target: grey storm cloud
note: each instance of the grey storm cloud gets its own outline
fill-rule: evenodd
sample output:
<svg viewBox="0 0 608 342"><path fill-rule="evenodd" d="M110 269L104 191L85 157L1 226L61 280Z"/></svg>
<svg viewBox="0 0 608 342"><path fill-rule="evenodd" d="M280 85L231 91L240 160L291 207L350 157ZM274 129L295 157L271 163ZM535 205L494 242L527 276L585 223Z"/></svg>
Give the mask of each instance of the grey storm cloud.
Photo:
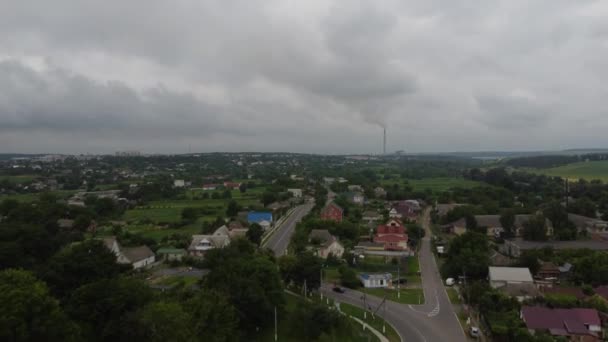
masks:
<svg viewBox="0 0 608 342"><path fill-rule="evenodd" d="M492 0L479 3L407 0L302 1L292 0L202 0L101 2L90 0L57 0L49 4L26 0L0 2L0 144L5 152L110 152L115 149L136 147L146 152L181 152L189 144L201 151L280 150L323 153L367 153L381 151L378 125L388 127L390 148L418 152L479 149L479 141L484 141L484 149L533 149L586 146L604 147L608 142L604 132L608 125L605 108L608 49L608 4L604 1L536 0ZM572 133L573 125L584 126L584 133Z"/></svg>

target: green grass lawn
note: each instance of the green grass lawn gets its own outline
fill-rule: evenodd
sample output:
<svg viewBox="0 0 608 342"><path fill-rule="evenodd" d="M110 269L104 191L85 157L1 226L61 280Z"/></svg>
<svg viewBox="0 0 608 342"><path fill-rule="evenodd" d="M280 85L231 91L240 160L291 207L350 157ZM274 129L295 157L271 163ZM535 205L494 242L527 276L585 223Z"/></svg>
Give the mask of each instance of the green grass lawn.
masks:
<svg viewBox="0 0 608 342"><path fill-rule="evenodd" d="M594 180L600 180L604 182L608 182L608 161L592 161L588 162L584 162L574 163L552 168L544 169L525 169L535 173L544 174L550 176L557 176L576 181L580 179L584 179L589 181Z"/></svg>
<svg viewBox="0 0 608 342"><path fill-rule="evenodd" d="M303 298L288 294L285 294L285 312L278 316L277 333L278 341L296 341L307 342L307 340L303 338L299 338L293 335L291 329L292 314L296 309L303 302ZM369 331L361 331L357 334L352 335L358 335L357 337L349 336L336 336L335 341L346 341L358 342L379 341L379 339ZM274 327L273 327L260 332L258 336L252 337L254 341L267 342L274 341ZM354 327L359 328L362 326L353 321L352 322ZM399 341L399 339L390 339L390 341ZM395 336L398 334L392 330ZM387 325L387 330L389 329L389 325Z"/></svg>
<svg viewBox="0 0 608 342"><path fill-rule="evenodd" d="M400 296L398 296L397 290L389 289L376 288L374 289L365 289L365 292L371 295L382 298L386 295L386 299L396 302L406 304L424 304L424 297L423 290L418 288L410 289L400 289ZM362 291L362 289L359 290Z"/></svg>
<svg viewBox="0 0 608 342"><path fill-rule="evenodd" d="M344 303L340 303L340 310L345 313L349 315L363 320L382 334L383 329L382 329L384 325L386 329L385 336L391 341L401 341L398 334L390 324L384 324L384 320L380 317L376 315L373 319L370 313L367 314L367 319L364 319L363 309L349 304Z"/></svg>
<svg viewBox="0 0 608 342"><path fill-rule="evenodd" d="M41 193L28 193L26 194L2 195L0 195L0 201L7 199L12 199L16 200L20 202L32 202L38 200ZM71 190L59 190L57 191L52 191L51 194L55 195L59 199L67 199L77 191Z"/></svg>
<svg viewBox="0 0 608 342"><path fill-rule="evenodd" d="M140 235L147 238L151 238L158 241L167 236L174 234L184 234L188 235L201 234L201 225L196 223L189 225L183 227L177 228L166 229L157 227L152 225L131 225L126 227L126 230L132 233Z"/></svg>
<svg viewBox="0 0 608 342"><path fill-rule="evenodd" d="M434 192L440 192L448 190L455 187L466 188L472 188L480 185L481 183L475 181L467 180L463 178L452 178L446 177L444 178L440 178L412 179L408 179L407 183L412 187L414 191L425 191L427 188ZM384 187L389 187L396 183L402 186L406 183L399 178L397 179L382 180L381 182Z"/></svg>
<svg viewBox="0 0 608 342"><path fill-rule="evenodd" d="M447 293L451 303L454 304L460 304L462 303L457 291L453 288L452 289L451 287L446 289Z"/></svg>

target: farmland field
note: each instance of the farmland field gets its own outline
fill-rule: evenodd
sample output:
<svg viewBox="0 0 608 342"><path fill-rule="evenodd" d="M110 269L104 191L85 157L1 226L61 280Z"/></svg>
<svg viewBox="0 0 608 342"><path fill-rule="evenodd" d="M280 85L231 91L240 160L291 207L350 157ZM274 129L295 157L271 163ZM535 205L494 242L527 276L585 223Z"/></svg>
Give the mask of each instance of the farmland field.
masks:
<svg viewBox="0 0 608 342"><path fill-rule="evenodd" d="M39 176L31 175L26 175L12 176L0 175L0 181L8 180L11 183L18 184L31 182Z"/></svg>
<svg viewBox="0 0 608 342"><path fill-rule="evenodd" d="M608 161L592 161L588 162L584 162L574 163L547 169L526 169L535 173L544 174L550 176L557 176L576 181L580 179L584 179L589 181L594 180L600 180L604 182L608 182Z"/></svg>
<svg viewBox="0 0 608 342"><path fill-rule="evenodd" d="M462 188L472 188L480 185L480 183L475 181L467 180L463 178L427 178L425 179L408 179L407 182L412 187L414 191L425 191L427 188L434 192L440 192L449 190L449 189L457 187ZM382 185L386 187L396 184L405 185L404 181L400 179L396 179L392 180L383 180Z"/></svg>

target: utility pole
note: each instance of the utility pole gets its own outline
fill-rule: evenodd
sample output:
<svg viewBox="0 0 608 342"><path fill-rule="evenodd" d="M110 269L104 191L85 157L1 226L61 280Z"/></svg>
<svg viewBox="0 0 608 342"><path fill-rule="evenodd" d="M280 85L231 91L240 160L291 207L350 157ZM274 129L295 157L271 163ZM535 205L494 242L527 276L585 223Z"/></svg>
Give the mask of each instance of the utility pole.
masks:
<svg viewBox="0 0 608 342"><path fill-rule="evenodd" d="M367 316L366 317L367 309L366 298L365 285L363 288L363 304L364 316L364 320L365 320Z"/></svg>
<svg viewBox="0 0 608 342"><path fill-rule="evenodd" d="M382 331L383 329L383 334L386 334L386 306L387 302L386 293L386 287L385 289L385 296L383 306L383 326Z"/></svg>
<svg viewBox="0 0 608 342"><path fill-rule="evenodd" d="M400 263L401 257L398 257L398 270L397 287L397 296L399 300L400 298L400 267Z"/></svg>
<svg viewBox="0 0 608 342"><path fill-rule="evenodd" d="M274 315L275 331L274 338L275 342L278 340L278 333L277 316L277 309L275 305L274 310Z"/></svg>
<svg viewBox="0 0 608 342"><path fill-rule="evenodd" d="M306 298L308 296L307 291L307 281L305 278L304 285L304 297Z"/></svg>
<svg viewBox="0 0 608 342"><path fill-rule="evenodd" d="M323 265L321 265L320 272L320 279L319 290L321 302L322 302L323 298L322 283L323 269Z"/></svg>

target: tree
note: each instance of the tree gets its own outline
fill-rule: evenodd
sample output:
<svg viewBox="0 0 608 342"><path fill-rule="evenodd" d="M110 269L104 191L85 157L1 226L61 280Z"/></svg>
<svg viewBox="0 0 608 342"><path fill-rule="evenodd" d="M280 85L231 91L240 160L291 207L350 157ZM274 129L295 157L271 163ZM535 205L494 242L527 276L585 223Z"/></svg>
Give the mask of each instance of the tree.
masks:
<svg viewBox="0 0 608 342"><path fill-rule="evenodd" d="M162 301L149 304L138 312L137 324L140 331L138 335L141 336L141 340L153 342L178 341L183 341L188 342L196 340L192 326L195 322L190 314L184 310L180 304L175 302L170 302ZM198 338L203 338L199 334Z"/></svg>
<svg viewBox="0 0 608 342"><path fill-rule="evenodd" d="M541 265L535 253L531 253L525 252L520 256L519 261L519 266L529 268L530 272L534 275L540 270Z"/></svg>
<svg viewBox="0 0 608 342"><path fill-rule="evenodd" d="M446 277L457 277L464 274L468 277L475 279L485 278L488 271L490 249L486 235L480 233L467 231L466 233L453 239L448 246L446 261L442 266L442 274Z"/></svg>
<svg viewBox="0 0 608 342"><path fill-rule="evenodd" d="M340 283L344 286L350 288L355 288L360 287L361 283L357 276L356 272L352 268L342 265L339 269L340 279Z"/></svg>
<svg viewBox="0 0 608 342"><path fill-rule="evenodd" d="M226 190L222 193L222 198L227 199L228 199L232 198L232 194L231 190L228 189Z"/></svg>
<svg viewBox="0 0 608 342"><path fill-rule="evenodd" d="M133 336L137 331L132 331L131 326L136 325L136 313L152 300L153 295L150 288L140 280L127 278L116 278L112 279L105 279L84 285L73 292L66 306L67 313L80 324L87 340L100 341L124 340L128 336L139 339L139 336Z"/></svg>
<svg viewBox="0 0 608 342"><path fill-rule="evenodd" d="M238 203L234 200L230 200L227 207L226 214L227 217L233 218L237 216L240 209Z"/></svg>
<svg viewBox="0 0 608 342"><path fill-rule="evenodd" d="M264 231L262 227L258 224L256 223L252 223L249 227L246 233L247 240L248 239L253 243L259 246L261 242L261 239L263 235Z"/></svg>
<svg viewBox="0 0 608 342"><path fill-rule="evenodd" d="M245 193L247 190L247 185L245 183L241 183L239 187L239 191L242 193Z"/></svg>
<svg viewBox="0 0 608 342"><path fill-rule="evenodd" d="M67 318L59 305L58 301L51 296L46 285L37 279L29 272L21 270L8 269L0 272L0 321L0 340L7 341L79 341L79 331L77 326Z"/></svg>
<svg viewBox="0 0 608 342"><path fill-rule="evenodd" d="M275 306L281 311L284 304L283 289L277 267L273 260L266 255L258 252L254 245L244 239L236 239L227 248L210 250L205 257L205 265L211 270L203 280L203 287L208 290L215 290L224 294L232 305L238 309L238 315L241 329L250 332L254 331L258 328L263 328L272 324Z"/></svg>
<svg viewBox="0 0 608 342"><path fill-rule="evenodd" d="M262 195L262 202L264 206L266 206L276 201L277 199L277 197L275 193L267 191L265 191Z"/></svg>
<svg viewBox="0 0 608 342"><path fill-rule="evenodd" d="M413 244L417 244L425 235L425 231L420 225L416 224L410 224L408 225L407 226L407 230L408 236L413 243Z"/></svg>
<svg viewBox="0 0 608 342"><path fill-rule="evenodd" d="M182 211L181 216L183 221L190 223L194 223L197 219L199 214L197 208L189 207L182 209Z"/></svg>
<svg viewBox="0 0 608 342"><path fill-rule="evenodd" d="M502 212L500 218L500 222L504 230L503 233L503 237L506 238L510 238L514 236L515 236L515 218L516 220L515 212L511 209L507 209Z"/></svg>
<svg viewBox="0 0 608 342"><path fill-rule="evenodd" d="M543 241L547 240L547 226L545 216L540 213L531 216L529 220L523 224L523 230L522 234L524 239L534 241Z"/></svg>
<svg viewBox="0 0 608 342"><path fill-rule="evenodd" d="M229 302L229 298L221 292L204 290L199 292L185 303L184 308L191 318L190 324L195 335L201 341L219 342L236 340L238 337L238 327L239 323L237 311L233 305Z"/></svg>
<svg viewBox="0 0 608 342"><path fill-rule="evenodd" d="M125 267L116 263L116 256L109 249L105 247L102 241L96 240L91 240L69 246L60 251L50 259L48 265L42 273L42 278L46 280L53 292L61 298L65 297L81 286L92 282L117 276Z"/></svg>

